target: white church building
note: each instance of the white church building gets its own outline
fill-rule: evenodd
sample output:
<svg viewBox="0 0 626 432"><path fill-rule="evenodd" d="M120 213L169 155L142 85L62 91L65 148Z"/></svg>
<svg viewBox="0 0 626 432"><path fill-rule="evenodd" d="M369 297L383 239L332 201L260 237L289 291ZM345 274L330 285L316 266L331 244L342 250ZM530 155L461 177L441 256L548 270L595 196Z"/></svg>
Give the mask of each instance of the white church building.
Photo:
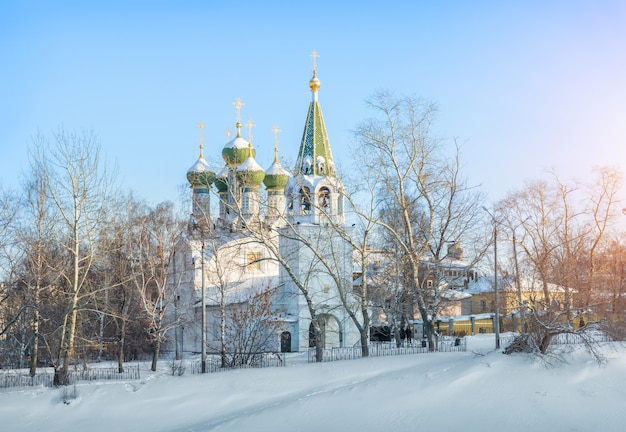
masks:
<svg viewBox="0 0 626 432"><path fill-rule="evenodd" d="M357 305L359 300L345 287L352 287L353 269L353 248L345 236L350 234L351 227L345 226L344 205L344 187L337 175L318 97L320 83L314 63L312 79L308 83L313 96L309 105L295 166L291 173L283 168L278 159L276 144L274 162L265 170L255 161L256 151L253 145L241 136L240 102L236 102L237 111L236 136L225 145L221 153L225 166L213 172L204 158L201 140L199 158L186 173L192 192L192 212L187 230L177 246L169 280L171 292L176 294L168 306L169 316L178 322L168 334L168 347L179 352L200 352L202 344L202 309L206 311L206 336L208 349L219 346L222 310L246 307L247 302L257 294L272 291L272 319L276 324L274 334L270 335L266 349L280 351L304 351L315 345L309 302L313 305L322 330L320 342L324 348L352 346L359 343L359 333L344 304ZM211 201L216 199L218 203L212 213ZM337 235L337 228L346 235Z"/></svg>

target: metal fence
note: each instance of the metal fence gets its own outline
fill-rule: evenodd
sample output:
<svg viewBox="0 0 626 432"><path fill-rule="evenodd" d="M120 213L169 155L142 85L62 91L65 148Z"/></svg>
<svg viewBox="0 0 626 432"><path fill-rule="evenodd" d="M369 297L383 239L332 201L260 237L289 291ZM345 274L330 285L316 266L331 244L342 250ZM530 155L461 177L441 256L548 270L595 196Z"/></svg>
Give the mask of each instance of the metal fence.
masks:
<svg viewBox="0 0 626 432"><path fill-rule="evenodd" d="M551 343L559 345L570 344L576 344L604 342L611 342L612 338L608 334L604 332L597 331L592 333L587 333L583 335L576 333L562 333L557 335L552 338Z"/></svg>
<svg viewBox="0 0 626 432"><path fill-rule="evenodd" d="M560 333L552 337L549 344L556 345L572 345L588 343L593 343L612 342L613 340L610 335L602 331L592 331L594 332L578 333ZM500 343L502 347L507 347L514 341L518 334L500 335Z"/></svg>
<svg viewBox="0 0 626 432"><path fill-rule="evenodd" d="M225 367L222 367L221 357L213 356L206 361L206 373L212 373L235 369L265 368L268 367L278 367L285 366L286 362L285 353L269 352L271 353L261 353L253 354L248 363L238 363L235 361ZM202 374L202 363L199 359L195 361L187 362L182 364L185 370L192 374ZM227 354L227 359L233 359L233 355Z"/></svg>
<svg viewBox="0 0 626 432"><path fill-rule="evenodd" d="M95 368L69 371L69 383L73 384L79 381L114 380L135 380L140 379L140 372L139 365L125 366L124 372L120 373L118 368ZM25 387L39 386L52 387L54 380L54 372L40 372L33 377L28 375L8 372L10 373L0 373L0 388Z"/></svg>
<svg viewBox="0 0 626 432"><path fill-rule="evenodd" d="M421 354L431 352L462 352L467 350L467 342L465 338L444 337L440 337L434 350L430 351L426 341L416 341L413 343L398 347L394 342L386 343L375 343L368 345L368 351L369 357L376 357L402 355L417 354ZM354 346L352 347L347 347L324 349L322 359L323 362L358 359L363 357L362 346ZM308 351L308 363L316 362L316 350L313 348Z"/></svg>

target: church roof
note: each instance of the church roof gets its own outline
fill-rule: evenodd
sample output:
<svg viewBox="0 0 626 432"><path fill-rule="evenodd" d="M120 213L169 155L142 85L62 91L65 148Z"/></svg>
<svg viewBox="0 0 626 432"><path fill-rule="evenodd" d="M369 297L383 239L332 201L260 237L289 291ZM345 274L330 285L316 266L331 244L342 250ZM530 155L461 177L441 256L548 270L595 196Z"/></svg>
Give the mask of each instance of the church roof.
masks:
<svg viewBox="0 0 626 432"><path fill-rule="evenodd" d="M202 136L201 134L199 148L200 150L199 157L195 163L189 168L186 174L187 179L192 187L199 187L210 188L215 179L215 173L210 168L203 156L203 151ZM199 128L200 126L201 132L204 127L201 122Z"/></svg>
<svg viewBox="0 0 626 432"><path fill-rule="evenodd" d="M312 101L310 102L305 125L298 154L296 172L306 175L313 175L327 177L335 177L335 167L322 112L317 96L320 83L314 68L312 79L309 84L313 95Z"/></svg>
<svg viewBox="0 0 626 432"><path fill-rule="evenodd" d="M284 189L290 177L290 175L281 165L279 161L274 161L272 164L265 172L264 184L265 184L267 188L278 189Z"/></svg>
<svg viewBox="0 0 626 432"><path fill-rule="evenodd" d="M249 143L248 152L248 156L245 160L236 170L239 181L245 186L260 185L264 179L265 173L263 169L256 161L253 156L252 151L252 147Z"/></svg>
<svg viewBox="0 0 626 432"><path fill-rule="evenodd" d="M209 166L206 162L202 156L188 169L186 176L189 183L194 187L203 187L207 188L211 186L215 179L215 173L210 170Z"/></svg>
<svg viewBox="0 0 626 432"><path fill-rule="evenodd" d="M235 138L227 143L222 150L222 156L225 162L231 167L239 166L241 164L249 157L251 143L242 137L241 136L241 123L237 122L236 126L237 130L237 134ZM252 146L252 156L256 156L256 151Z"/></svg>

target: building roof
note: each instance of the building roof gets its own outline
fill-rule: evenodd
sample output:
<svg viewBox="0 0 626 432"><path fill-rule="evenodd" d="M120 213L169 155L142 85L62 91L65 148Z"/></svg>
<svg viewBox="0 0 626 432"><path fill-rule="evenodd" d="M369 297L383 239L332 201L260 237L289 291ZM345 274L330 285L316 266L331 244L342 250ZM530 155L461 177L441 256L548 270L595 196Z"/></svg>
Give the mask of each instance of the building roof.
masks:
<svg viewBox="0 0 626 432"><path fill-rule="evenodd" d="M317 98L318 90L321 85L314 69L312 78L309 85L313 94L313 98L310 103L296 163L296 171L299 174L326 177L335 177L336 173L332 154L321 108Z"/></svg>
<svg viewBox="0 0 626 432"><path fill-rule="evenodd" d="M463 290L470 294L492 293L494 290L494 276L483 276L474 281L470 281L466 290ZM526 278L520 278L520 287L523 292L538 292L543 290L542 281L536 279ZM510 276L498 277L498 291L517 291L514 278ZM564 287L554 284L548 283L548 290L551 292L564 292Z"/></svg>

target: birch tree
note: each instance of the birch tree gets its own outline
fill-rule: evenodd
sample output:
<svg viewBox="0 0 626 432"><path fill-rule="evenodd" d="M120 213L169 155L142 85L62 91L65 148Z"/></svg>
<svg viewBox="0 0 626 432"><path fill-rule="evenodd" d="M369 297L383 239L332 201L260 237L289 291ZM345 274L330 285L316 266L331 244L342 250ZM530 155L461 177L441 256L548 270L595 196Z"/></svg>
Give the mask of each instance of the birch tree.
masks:
<svg viewBox="0 0 626 432"><path fill-rule="evenodd" d="M69 368L75 354L77 329L79 325L79 313L88 275L94 263L95 245L100 231L105 227L107 203L113 191L113 176L101 159L99 142L94 133L86 131L81 134L59 130L53 134L52 140L40 135L35 138L32 166L39 170L55 216L59 222L59 229L52 232L69 261L68 267L61 275L66 291L66 313L61 332L61 338L59 354L60 364L55 365L55 383L59 385L67 385Z"/></svg>
<svg viewBox="0 0 626 432"><path fill-rule="evenodd" d="M366 177L376 173L375 190L387 213L374 221L380 227L401 258L404 284L414 298L424 324L424 332L434 350L435 319L444 301L442 295L448 287L443 283L442 262L445 258L445 245L450 241L476 245L475 256L479 257L485 247L484 231L473 229L480 224L482 197L477 190L468 186L461 175L460 151L456 144L450 149L433 135L432 128L436 107L431 103L411 97L398 98L387 92L379 92L368 100L368 107L374 111L374 116L363 121L356 129L361 164ZM430 267L431 277L420 274L425 257L431 259L435 265ZM433 280L432 287L425 286L427 279Z"/></svg>

